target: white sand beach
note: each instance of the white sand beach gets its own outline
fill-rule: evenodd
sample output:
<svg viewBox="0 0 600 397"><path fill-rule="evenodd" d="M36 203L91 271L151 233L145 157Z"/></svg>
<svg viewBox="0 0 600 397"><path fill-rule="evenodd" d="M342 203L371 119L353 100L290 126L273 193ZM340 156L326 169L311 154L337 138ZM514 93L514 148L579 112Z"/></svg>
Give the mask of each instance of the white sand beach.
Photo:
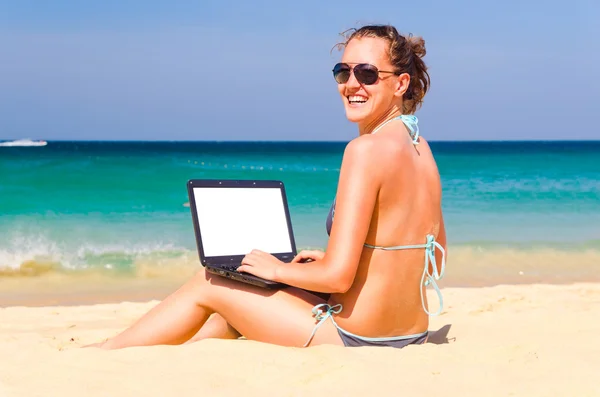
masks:
<svg viewBox="0 0 600 397"><path fill-rule="evenodd" d="M434 332L428 344L396 350L389 348L349 348L322 346L305 349L280 347L244 340L227 341L209 340L178 346L135 347L118 351L79 348L112 335L128 325L159 301L71 306L15 306L0 309L0 396L254 396L401 396L443 395L451 396L600 396L600 383L597 378L600 361L600 284L579 284L568 285L510 285L476 288L443 288L446 305L442 314L431 319L430 330Z"/></svg>

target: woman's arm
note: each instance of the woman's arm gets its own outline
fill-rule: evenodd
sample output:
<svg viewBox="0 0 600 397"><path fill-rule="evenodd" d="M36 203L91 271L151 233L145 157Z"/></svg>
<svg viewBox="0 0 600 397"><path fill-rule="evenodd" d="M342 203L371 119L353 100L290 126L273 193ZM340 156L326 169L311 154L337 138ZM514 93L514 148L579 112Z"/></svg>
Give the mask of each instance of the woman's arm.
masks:
<svg viewBox="0 0 600 397"><path fill-rule="evenodd" d="M336 198L335 220L333 224L327 249L323 259L307 263L289 263L278 266L275 272L274 280L293 286L314 291L332 293L342 293L347 291L353 283L371 221L372 215L381 183L381 173L378 167L380 163L373 136L366 135L355 139L348 144L344 152L340 173Z"/></svg>

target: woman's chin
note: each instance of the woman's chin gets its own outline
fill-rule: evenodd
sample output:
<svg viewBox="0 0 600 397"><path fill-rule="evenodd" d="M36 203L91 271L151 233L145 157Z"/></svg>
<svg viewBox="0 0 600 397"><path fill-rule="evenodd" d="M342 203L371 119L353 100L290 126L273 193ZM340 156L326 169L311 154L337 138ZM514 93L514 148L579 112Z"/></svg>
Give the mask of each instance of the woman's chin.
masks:
<svg viewBox="0 0 600 397"><path fill-rule="evenodd" d="M348 120L349 121L355 123L359 123L363 121L369 115L365 113L367 112L360 111L359 109L346 109L346 116Z"/></svg>

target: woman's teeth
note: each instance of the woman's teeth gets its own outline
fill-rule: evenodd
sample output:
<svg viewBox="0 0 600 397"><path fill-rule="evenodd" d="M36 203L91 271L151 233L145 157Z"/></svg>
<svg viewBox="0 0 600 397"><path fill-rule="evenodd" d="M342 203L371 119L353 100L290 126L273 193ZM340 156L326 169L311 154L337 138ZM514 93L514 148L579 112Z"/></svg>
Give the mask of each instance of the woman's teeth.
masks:
<svg viewBox="0 0 600 397"><path fill-rule="evenodd" d="M366 102L368 98L361 96L348 96L348 100L350 104L361 104Z"/></svg>

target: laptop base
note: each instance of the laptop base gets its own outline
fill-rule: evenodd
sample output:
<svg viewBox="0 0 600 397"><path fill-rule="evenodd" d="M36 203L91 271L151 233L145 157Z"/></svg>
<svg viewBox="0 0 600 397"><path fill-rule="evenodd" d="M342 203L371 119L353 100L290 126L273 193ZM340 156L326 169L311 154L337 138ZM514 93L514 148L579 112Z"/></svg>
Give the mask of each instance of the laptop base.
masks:
<svg viewBox="0 0 600 397"><path fill-rule="evenodd" d="M230 271L222 268L209 266L205 266L206 271L212 274L215 274L223 277L242 282L263 288L272 289L278 289L286 287L287 285L269 280L263 279L247 273L235 272Z"/></svg>

